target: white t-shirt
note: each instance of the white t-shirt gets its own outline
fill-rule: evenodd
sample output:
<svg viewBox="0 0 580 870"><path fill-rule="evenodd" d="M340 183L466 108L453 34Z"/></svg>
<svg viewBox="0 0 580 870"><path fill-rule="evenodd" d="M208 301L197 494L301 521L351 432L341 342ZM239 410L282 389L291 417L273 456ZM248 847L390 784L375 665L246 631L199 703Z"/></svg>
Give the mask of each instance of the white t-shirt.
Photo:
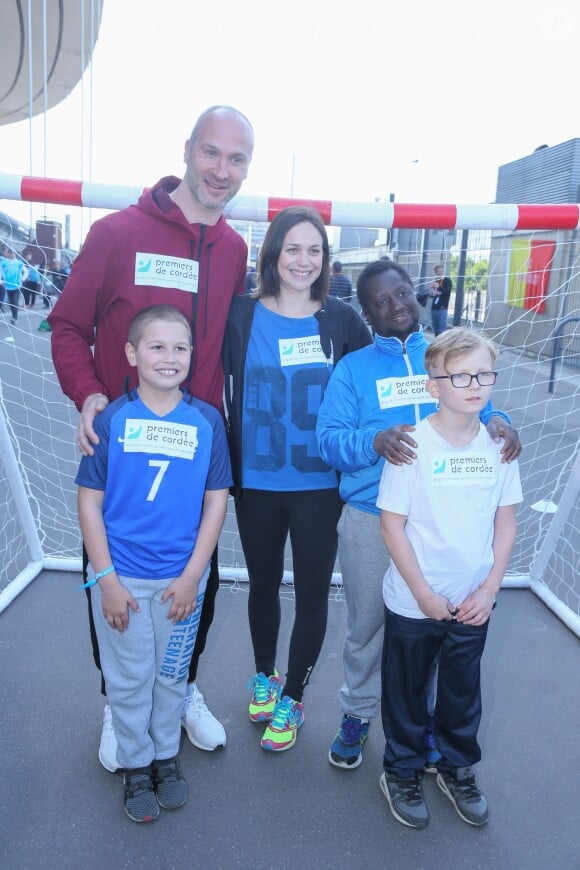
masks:
<svg viewBox="0 0 580 870"><path fill-rule="evenodd" d="M523 501L517 461L501 463L501 443L495 444L483 424L470 444L461 448L454 447L438 434L426 418L419 423L413 435L418 445L417 458L411 465L395 466L386 461L382 474L377 501L378 508L408 517L405 531L412 545L425 580L434 591L445 596L456 607L485 580L493 564L493 541L495 512L499 506L511 505ZM383 582L384 602L391 611L410 618L426 618L395 565L391 563Z"/></svg>

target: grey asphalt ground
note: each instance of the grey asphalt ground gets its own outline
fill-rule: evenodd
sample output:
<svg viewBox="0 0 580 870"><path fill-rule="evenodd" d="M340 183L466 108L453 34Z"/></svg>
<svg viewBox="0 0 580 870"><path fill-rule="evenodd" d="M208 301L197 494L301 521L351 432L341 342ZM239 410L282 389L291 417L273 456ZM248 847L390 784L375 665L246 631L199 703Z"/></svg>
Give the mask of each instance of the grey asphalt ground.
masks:
<svg viewBox="0 0 580 870"><path fill-rule="evenodd" d="M306 720L294 749L275 756L259 747L260 729L248 721L246 683L253 669L246 613L246 589L224 585L219 594L216 618L203 659L199 683L211 708L226 725L228 747L213 754L194 749L184 736L180 758L192 792L188 805L146 826L128 821L122 809L122 777L103 770L97 759L102 710L98 678L91 659L85 603L78 575L45 571L0 616L0 867L4 870L80 870L139 867L166 870L177 868L288 870L299 867L356 870L377 866L408 870L476 870L490 868L517 870L578 870L580 864L580 646L576 637L528 590L503 590L495 610L483 665L484 716L480 733L483 755L478 778L491 806L489 826L478 830L463 823L429 776L425 789L431 815L430 827L420 833L395 822L378 786L384 744L379 720L373 723L359 770L341 771L330 766L326 755L339 719L336 693L341 681L341 651L345 628L345 604L333 594L325 646L305 696ZM279 669L284 669L293 601L284 597Z"/></svg>

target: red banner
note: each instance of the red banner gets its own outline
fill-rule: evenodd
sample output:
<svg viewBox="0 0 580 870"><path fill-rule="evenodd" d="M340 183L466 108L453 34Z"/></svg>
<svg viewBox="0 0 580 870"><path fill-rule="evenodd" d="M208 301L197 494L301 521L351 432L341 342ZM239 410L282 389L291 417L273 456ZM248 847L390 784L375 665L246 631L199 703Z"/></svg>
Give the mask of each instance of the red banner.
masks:
<svg viewBox="0 0 580 870"><path fill-rule="evenodd" d="M551 265L555 253L556 243L553 241L531 240L524 306L528 310L532 310L540 314L544 312L546 296Z"/></svg>

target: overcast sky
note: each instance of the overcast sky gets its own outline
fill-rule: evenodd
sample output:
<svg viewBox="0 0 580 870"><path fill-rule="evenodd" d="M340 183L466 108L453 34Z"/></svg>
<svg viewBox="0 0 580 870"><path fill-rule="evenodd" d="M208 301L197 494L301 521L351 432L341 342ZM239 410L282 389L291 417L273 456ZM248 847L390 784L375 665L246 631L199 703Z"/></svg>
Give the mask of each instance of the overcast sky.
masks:
<svg viewBox="0 0 580 870"><path fill-rule="evenodd" d="M257 131L254 161L242 193L291 195L325 199L367 201L394 193L399 201L479 203L494 201L498 166L530 153L541 144L554 145L580 135L578 100L578 39L580 16L578 0L485 0L394 1L379 0L312 0L199 3L192 0L165 0L154 5L137 0L104 0L102 23L91 71L65 102L48 113L46 163L42 151L41 120L36 120L33 137L39 149L30 157L28 122L0 127L1 172L89 179L92 159L92 181L148 186L164 174L182 174L183 144L198 113L213 103L233 104L247 114ZM3 201L0 209L15 214L15 204ZM59 217L63 209L48 205L49 216ZM92 138L90 134L90 98L93 105Z"/></svg>

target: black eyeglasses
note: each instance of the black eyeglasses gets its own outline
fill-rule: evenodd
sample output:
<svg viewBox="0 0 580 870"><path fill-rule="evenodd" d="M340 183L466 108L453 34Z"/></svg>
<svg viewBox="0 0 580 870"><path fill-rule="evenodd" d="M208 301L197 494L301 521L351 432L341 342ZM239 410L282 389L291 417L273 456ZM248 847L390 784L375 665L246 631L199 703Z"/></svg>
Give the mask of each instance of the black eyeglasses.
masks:
<svg viewBox="0 0 580 870"><path fill-rule="evenodd" d="M431 380L444 379L449 379L453 387L462 389L470 387L474 378L480 386L491 386L495 384L498 372L492 371L487 371L475 374L471 374L463 372L450 375L432 377Z"/></svg>

